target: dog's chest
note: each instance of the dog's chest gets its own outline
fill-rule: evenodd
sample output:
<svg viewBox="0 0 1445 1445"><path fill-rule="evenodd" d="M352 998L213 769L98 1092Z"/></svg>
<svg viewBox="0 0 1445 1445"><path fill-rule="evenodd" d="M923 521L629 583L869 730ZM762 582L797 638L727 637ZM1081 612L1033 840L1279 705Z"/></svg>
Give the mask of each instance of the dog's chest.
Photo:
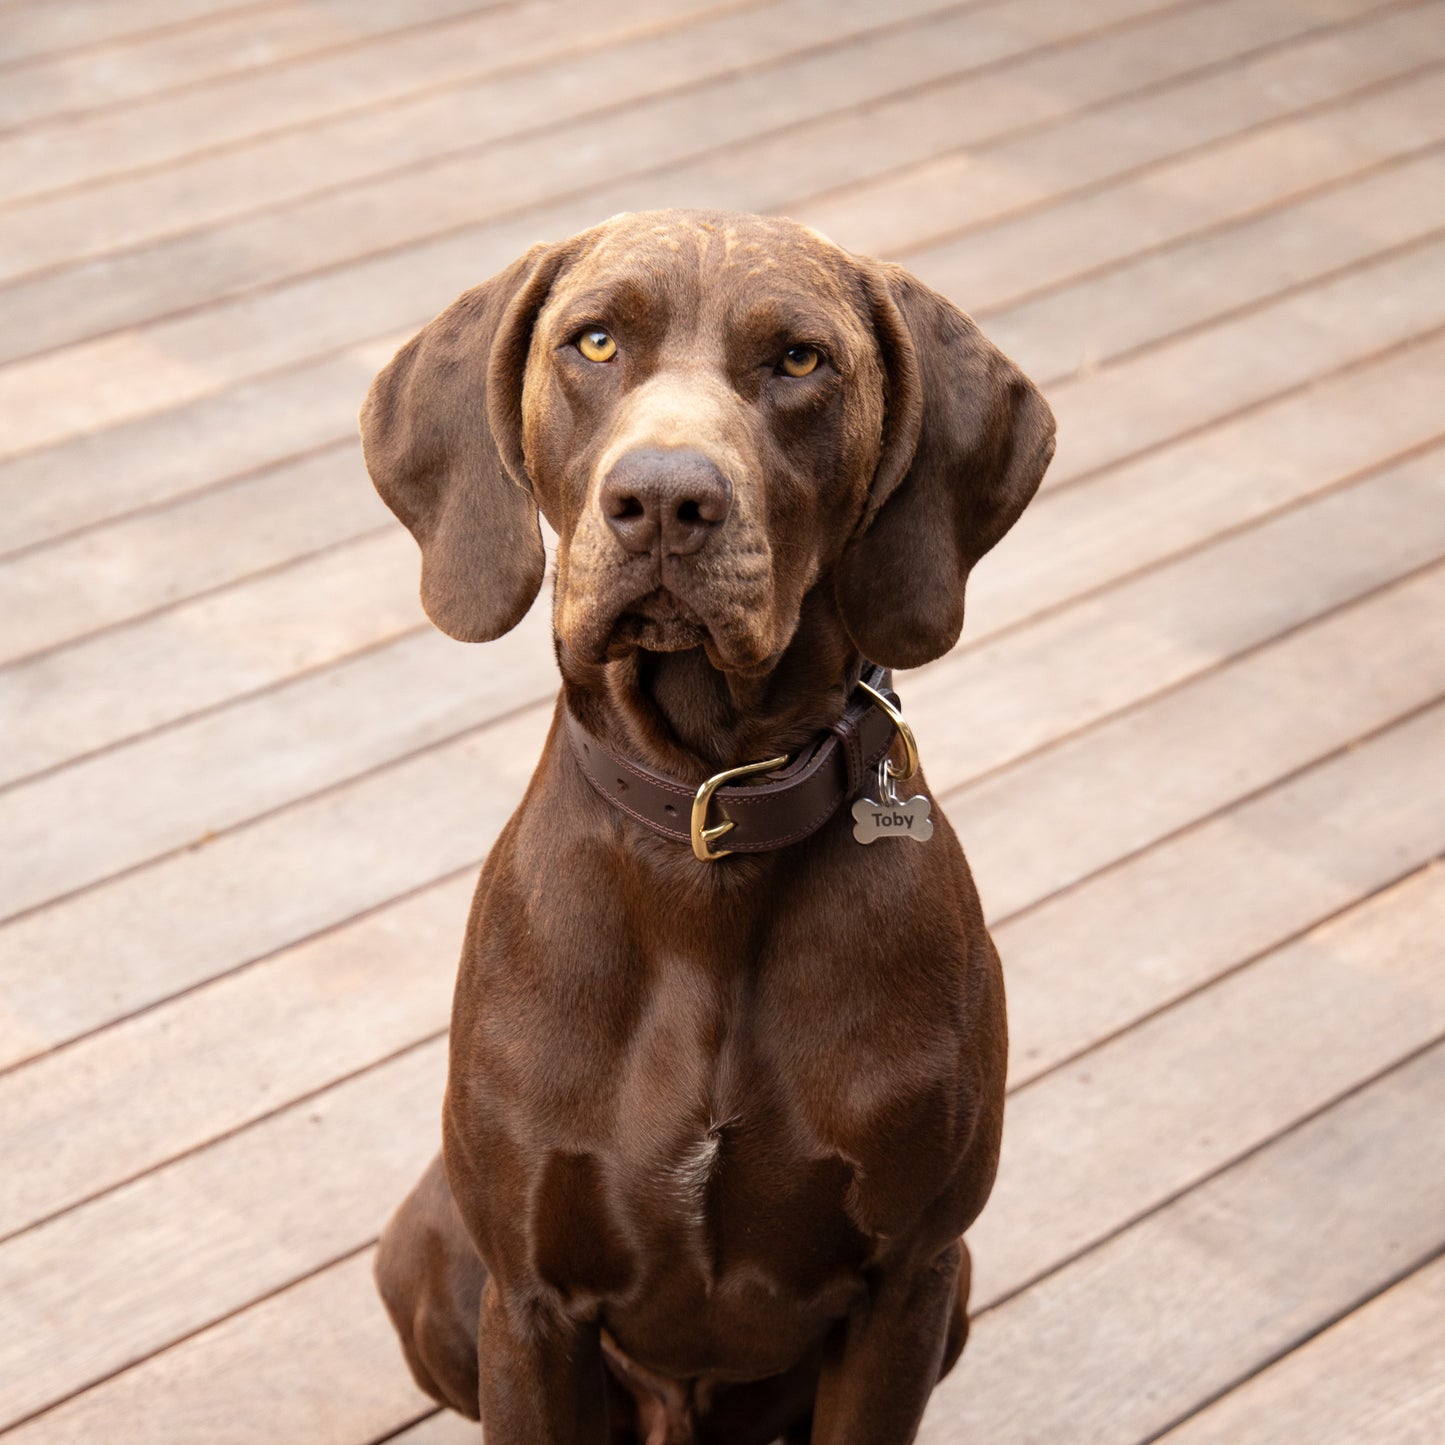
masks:
<svg viewBox="0 0 1445 1445"><path fill-rule="evenodd" d="M796 1358L825 1322L846 1309L864 1267L903 1223L896 1211L935 1196L945 1177L955 1078L945 1070L923 1088L896 1089L866 1049L855 1045L843 1067L819 1046L829 1033L826 1021L796 1014L772 1000L723 999L694 982L677 985L681 996L651 998L603 1079L592 1073L591 1138L548 1152L530 1194L535 1266L546 1283L580 1306L599 1299L618 1337L634 1356L670 1373L687 1374L726 1351L734 1370L762 1375ZM756 1341L756 1357L736 1358L740 1341Z"/></svg>

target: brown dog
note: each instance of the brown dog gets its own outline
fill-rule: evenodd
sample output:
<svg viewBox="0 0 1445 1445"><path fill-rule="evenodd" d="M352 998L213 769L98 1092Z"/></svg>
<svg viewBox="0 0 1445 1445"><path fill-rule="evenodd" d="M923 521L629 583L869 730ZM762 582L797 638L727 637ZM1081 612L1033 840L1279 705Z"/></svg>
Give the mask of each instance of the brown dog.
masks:
<svg viewBox="0 0 1445 1445"><path fill-rule="evenodd" d="M796 223L734 214L662 212L623 216L560 244L540 247L458 301L403 348L374 384L362 415L366 460L379 492L421 543L423 604L438 626L464 641L497 638L528 611L545 572L538 508L559 537L553 626L564 688L536 775L481 872L454 1002L443 1151L383 1235L377 1278L415 1377L433 1397L484 1423L488 1445L621 1441L895 1445L913 1438L930 1392L964 1345L969 1267L962 1236L991 1192L1002 1122L1006 1035L1001 972L960 847L941 817L930 841L859 846L847 804L875 786L896 725L858 682L869 664L913 666L942 655L960 635L969 568L1004 535L1034 493L1053 450L1053 417L1033 387L953 306L897 268L851 255ZM722 769L768 764L696 803L693 792Z"/></svg>

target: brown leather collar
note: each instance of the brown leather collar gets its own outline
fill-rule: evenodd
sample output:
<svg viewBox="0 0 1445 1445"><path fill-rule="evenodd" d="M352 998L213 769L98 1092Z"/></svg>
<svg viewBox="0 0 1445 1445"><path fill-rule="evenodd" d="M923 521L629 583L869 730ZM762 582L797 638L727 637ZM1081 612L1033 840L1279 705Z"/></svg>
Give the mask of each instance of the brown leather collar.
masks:
<svg viewBox="0 0 1445 1445"><path fill-rule="evenodd" d="M859 793L873 767L888 753L896 735L894 721L861 686L854 691L840 720L770 772L754 769L765 781L753 784L720 782L736 770L717 775L699 788L688 786L637 762L617 756L582 726L569 709L564 709L568 734L582 771L597 792L622 811L667 838L692 845L699 858L711 861L730 852L759 853L800 841L820 829L844 801ZM862 680L898 707L888 670L865 663ZM711 839L726 834L725 846L712 847Z"/></svg>

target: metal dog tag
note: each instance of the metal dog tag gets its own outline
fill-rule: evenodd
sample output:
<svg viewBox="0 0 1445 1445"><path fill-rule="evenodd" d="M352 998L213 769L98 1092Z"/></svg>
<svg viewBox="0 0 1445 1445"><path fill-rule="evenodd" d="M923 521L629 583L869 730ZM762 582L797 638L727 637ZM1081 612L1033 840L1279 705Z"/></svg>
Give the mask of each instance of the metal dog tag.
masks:
<svg viewBox="0 0 1445 1445"><path fill-rule="evenodd" d="M878 790L884 800L880 802L867 797L858 799L852 806L855 840L868 845L880 838L905 837L921 843L930 840L933 830L930 799L920 794L903 801L898 797L885 761L879 768Z"/></svg>

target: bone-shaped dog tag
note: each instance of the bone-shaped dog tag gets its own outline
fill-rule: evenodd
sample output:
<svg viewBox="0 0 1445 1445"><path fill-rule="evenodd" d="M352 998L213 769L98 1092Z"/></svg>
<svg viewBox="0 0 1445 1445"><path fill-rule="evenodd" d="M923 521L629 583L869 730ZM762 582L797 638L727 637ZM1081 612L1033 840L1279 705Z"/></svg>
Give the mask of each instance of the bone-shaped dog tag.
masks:
<svg viewBox="0 0 1445 1445"><path fill-rule="evenodd" d="M933 828L930 815L930 800L921 794L904 801L893 797L880 803L866 797L858 799L852 806L855 840L868 845L879 838L906 837L922 843L931 839Z"/></svg>

